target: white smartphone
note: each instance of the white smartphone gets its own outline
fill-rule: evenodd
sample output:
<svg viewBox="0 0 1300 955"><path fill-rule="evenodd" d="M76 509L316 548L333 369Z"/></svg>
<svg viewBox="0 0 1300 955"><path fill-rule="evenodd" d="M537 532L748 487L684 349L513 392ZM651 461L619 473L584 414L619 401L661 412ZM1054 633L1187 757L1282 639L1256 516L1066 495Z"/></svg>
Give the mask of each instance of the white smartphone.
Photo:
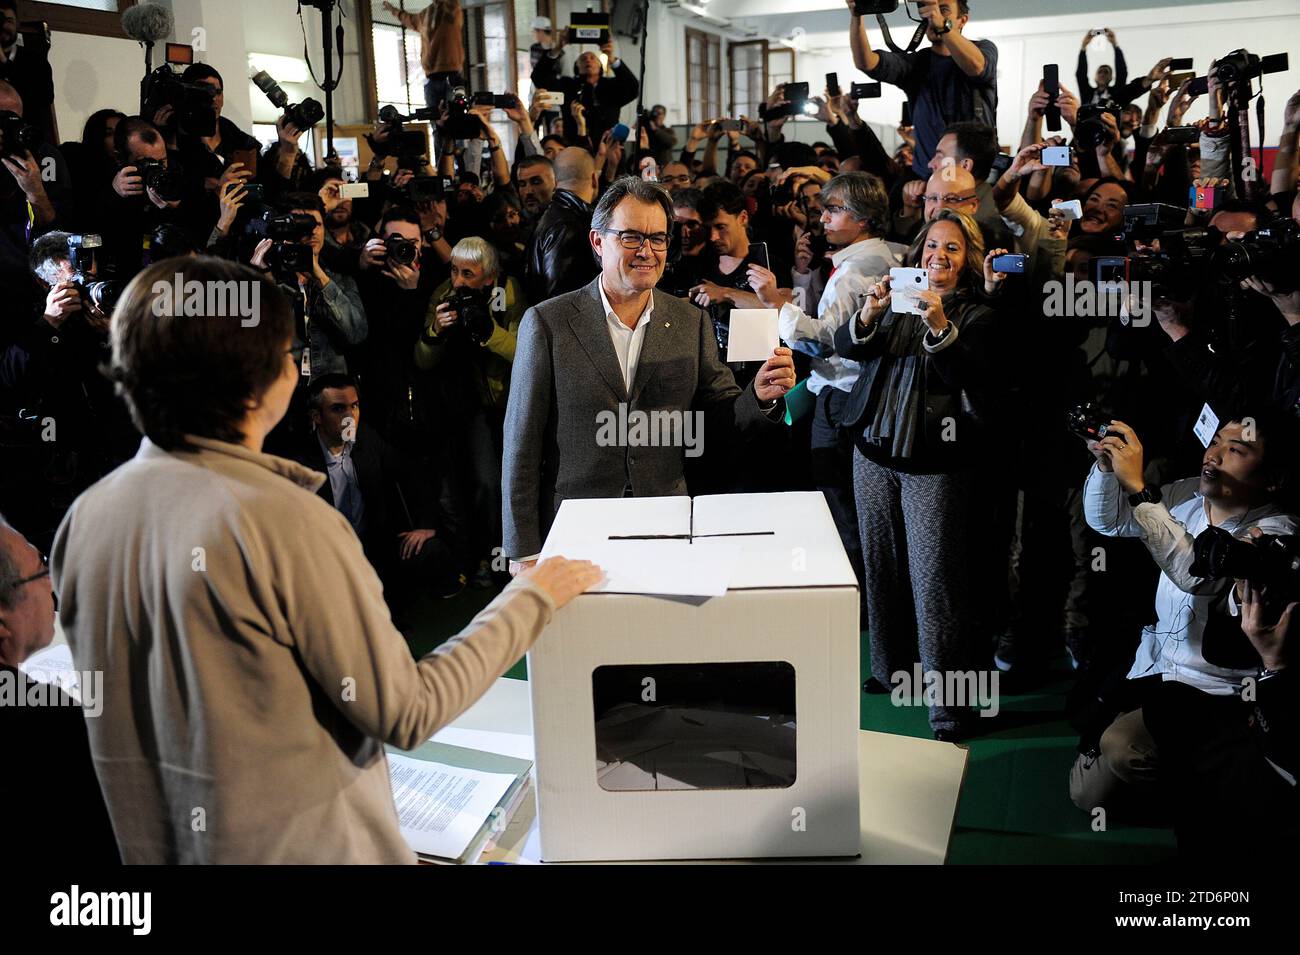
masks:
<svg viewBox="0 0 1300 955"><path fill-rule="evenodd" d="M923 314L917 298L917 293L929 290L928 273L924 268L890 268L891 307L895 313Z"/></svg>
<svg viewBox="0 0 1300 955"><path fill-rule="evenodd" d="M1068 220L1077 220L1082 218L1082 207L1081 200L1076 199L1063 202L1059 202L1052 207L1060 211L1064 218Z"/></svg>
<svg viewBox="0 0 1300 955"><path fill-rule="evenodd" d="M1044 165L1066 167L1071 166L1071 151L1069 146L1048 146L1041 149L1041 160Z"/></svg>
<svg viewBox="0 0 1300 955"><path fill-rule="evenodd" d="M345 183L340 186L339 190L341 199L346 199L369 198L369 183Z"/></svg>

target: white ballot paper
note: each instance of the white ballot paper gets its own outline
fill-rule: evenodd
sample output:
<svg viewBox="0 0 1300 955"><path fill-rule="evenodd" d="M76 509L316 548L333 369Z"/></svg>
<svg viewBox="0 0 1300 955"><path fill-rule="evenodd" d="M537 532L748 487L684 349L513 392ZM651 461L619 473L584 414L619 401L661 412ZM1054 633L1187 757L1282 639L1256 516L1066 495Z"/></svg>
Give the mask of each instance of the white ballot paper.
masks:
<svg viewBox="0 0 1300 955"><path fill-rule="evenodd" d="M402 834L409 846L419 854L457 860L466 850L471 841L481 830L515 778L509 774L483 772L388 753L391 785Z"/></svg>
<svg viewBox="0 0 1300 955"><path fill-rule="evenodd" d="M774 349L780 344L778 326L778 309L732 309L730 313L727 355L725 361L730 362L765 361L771 357Z"/></svg>

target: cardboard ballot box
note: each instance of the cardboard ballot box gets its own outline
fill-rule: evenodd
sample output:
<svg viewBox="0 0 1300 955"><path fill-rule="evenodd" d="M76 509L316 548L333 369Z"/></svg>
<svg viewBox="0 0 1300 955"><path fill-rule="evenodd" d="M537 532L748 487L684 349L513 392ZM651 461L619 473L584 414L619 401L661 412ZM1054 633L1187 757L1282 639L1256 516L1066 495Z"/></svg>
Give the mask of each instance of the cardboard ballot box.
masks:
<svg viewBox="0 0 1300 955"><path fill-rule="evenodd" d="M634 499L567 500L562 504L541 555L593 559L606 569L607 580L560 612L528 655L536 751L537 799L542 859L549 861L829 856L858 854L860 836L858 795L859 645L857 583L822 494L815 492Z"/></svg>

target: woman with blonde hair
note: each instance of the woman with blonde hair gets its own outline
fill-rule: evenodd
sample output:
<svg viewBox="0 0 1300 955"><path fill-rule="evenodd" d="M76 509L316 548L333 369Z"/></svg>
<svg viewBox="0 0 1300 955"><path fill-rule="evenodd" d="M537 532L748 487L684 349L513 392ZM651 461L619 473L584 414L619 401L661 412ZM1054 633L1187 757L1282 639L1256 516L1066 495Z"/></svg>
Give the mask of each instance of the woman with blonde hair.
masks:
<svg viewBox="0 0 1300 955"><path fill-rule="evenodd" d="M925 226L906 256L909 266L925 269L929 289L912 294L921 314L903 310L904 293L885 276L871 287L861 312L835 332L836 353L862 364L861 372L841 418L854 439L854 488L865 564L872 672L867 691L884 692L895 672L911 672L916 641L926 681L971 667L967 548L976 450L981 440L981 411L997 379L994 313L981 294L993 295L1004 276L991 270L992 258L1005 250L985 252L978 224L967 215L944 209ZM969 701L945 699L930 707L930 723L937 739L955 741L969 734Z"/></svg>

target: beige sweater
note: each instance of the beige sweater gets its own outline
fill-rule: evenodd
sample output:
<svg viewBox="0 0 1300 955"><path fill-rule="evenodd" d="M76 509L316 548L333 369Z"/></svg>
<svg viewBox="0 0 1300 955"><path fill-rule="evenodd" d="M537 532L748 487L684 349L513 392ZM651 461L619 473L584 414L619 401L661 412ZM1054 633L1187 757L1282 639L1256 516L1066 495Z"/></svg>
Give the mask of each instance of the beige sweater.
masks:
<svg viewBox="0 0 1300 955"><path fill-rule="evenodd" d="M555 610L548 594L517 579L458 636L417 662L390 618L378 580L345 518L313 493L324 477L295 463L224 442L193 438L198 452L167 452L145 439L137 456L85 491L57 530L51 568L64 629L78 669L104 671L104 713L87 721L91 748L123 859L127 863L408 863L415 859L400 836L382 744L413 748L472 704L535 641Z"/></svg>

